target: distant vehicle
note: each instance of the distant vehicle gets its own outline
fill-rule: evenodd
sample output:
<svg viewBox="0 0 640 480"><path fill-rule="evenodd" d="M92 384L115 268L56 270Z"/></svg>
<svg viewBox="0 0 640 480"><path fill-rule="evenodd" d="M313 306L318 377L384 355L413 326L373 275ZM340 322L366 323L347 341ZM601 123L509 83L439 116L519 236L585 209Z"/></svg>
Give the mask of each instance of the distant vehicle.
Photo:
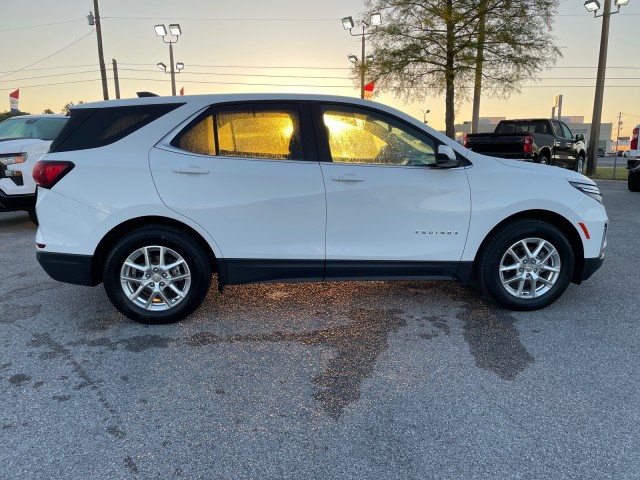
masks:
<svg viewBox="0 0 640 480"><path fill-rule="evenodd" d="M176 322L192 313L206 297L214 271L219 286L259 282L406 279L459 279L466 283L474 277L499 304L518 311L542 308L558 300L571 281L578 284L593 274L603 262L608 220L597 184L576 172L484 156L468 150L414 118L380 103L345 97L273 94L233 94L171 97L149 97L79 105L71 109L71 119L34 169L38 189L37 211L41 219L35 241L38 261L52 278L68 283L94 286L102 282L113 305L129 318L146 323Z"/></svg>
<svg viewBox="0 0 640 480"><path fill-rule="evenodd" d="M628 152L627 169L629 170L628 175L628 189L633 192L640 192L640 150L638 147L638 140L640 128L640 124L635 127L632 133L630 148Z"/></svg>
<svg viewBox="0 0 640 480"><path fill-rule="evenodd" d="M523 160L543 164L561 166L582 173L586 156L586 148L584 142L584 135L578 134L574 137L567 125L559 120L539 119L501 120L496 127L494 133L480 133L467 135L464 141L464 146L478 153L495 157Z"/></svg>
<svg viewBox="0 0 640 480"><path fill-rule="evenodd" d="M12 117L0 123L0 212L26 210L37 225L37 218L35 214L36 192L36 185L32 177L32 169L37 160L47 152L52 141L62 129L69 118L63 115L47 114L27 115Z"/></svg>

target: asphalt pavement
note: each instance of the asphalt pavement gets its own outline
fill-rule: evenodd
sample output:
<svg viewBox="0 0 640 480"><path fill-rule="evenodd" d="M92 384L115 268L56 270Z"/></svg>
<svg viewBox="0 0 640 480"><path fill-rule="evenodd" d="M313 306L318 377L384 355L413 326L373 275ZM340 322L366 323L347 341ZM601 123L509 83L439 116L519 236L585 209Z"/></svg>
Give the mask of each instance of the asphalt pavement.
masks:
<svg viewBox="0 0 640 480"><path fill-rule="evenodd" d="M571 285L560 300L540 312L510 312L499 307L470 288L454 282L370 282L228 286L222 296L213 288L201 309L180 324L147 327L127 320L111 306L101 286L94 288L62 284L48 278L36 262L34 248L35 228L24 213L0 213L0 236L0 479L109 479L142 478L237 479L640 479L640 336L638 308L640 274L640 194L627 191L626 182L601 181L610 222L607 256L603 267L582 285Z"/></svg>

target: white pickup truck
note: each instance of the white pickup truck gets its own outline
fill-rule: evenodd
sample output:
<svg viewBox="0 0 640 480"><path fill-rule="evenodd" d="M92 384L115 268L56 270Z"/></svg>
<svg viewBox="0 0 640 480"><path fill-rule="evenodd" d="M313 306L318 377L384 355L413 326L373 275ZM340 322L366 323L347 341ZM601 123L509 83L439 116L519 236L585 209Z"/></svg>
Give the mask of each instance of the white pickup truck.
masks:
<svg viewBox="0 0 640 480"><path fill-rule="evenodd" d="M0 212L23 210L27 211L33 221L37 224L37 219L35 214L36 192L36 185L32 177L32 169L37 160L48 151L52 141L62 129L68 119L65 115L41 114L11 117L0 123Z"/></svg>

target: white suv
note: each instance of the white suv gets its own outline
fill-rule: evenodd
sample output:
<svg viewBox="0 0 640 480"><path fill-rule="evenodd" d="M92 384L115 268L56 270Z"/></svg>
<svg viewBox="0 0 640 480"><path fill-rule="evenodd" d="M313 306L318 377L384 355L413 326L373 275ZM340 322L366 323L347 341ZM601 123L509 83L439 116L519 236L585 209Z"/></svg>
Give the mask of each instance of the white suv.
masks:
<svg viewBox="0 0 640 480"><path fill-rule="evenodd" d="M9 118L0 123L0 212L5 211L26 210L36 224L37 220L35 214L36 192L36 185L31 174L34 165L39 158L48 151L51 142L61 130L68 119L65 115L45 114L39 115L24 115Z"/></svg>
<svg viewBox="0 0 640 480"><path fill-rule="evenodd" d="M204 299L215 271L220 291L224 285L258 282L405 279L457 279L467 283L475 277L494 299L508 308L529 310L545 307L559 298L570 282L579 283L593 274L603 262L608 219L596 183L576 172L478 155L400 111L373 102L333 96L256 94L142 98L79 105L72 110L70 121L33 170L39 187L37 210L42 220L36 236L38 261L51 277L64 282L93 286L102 282L115 307L130 318L145 323L170 323L190 315Z"/></svg>

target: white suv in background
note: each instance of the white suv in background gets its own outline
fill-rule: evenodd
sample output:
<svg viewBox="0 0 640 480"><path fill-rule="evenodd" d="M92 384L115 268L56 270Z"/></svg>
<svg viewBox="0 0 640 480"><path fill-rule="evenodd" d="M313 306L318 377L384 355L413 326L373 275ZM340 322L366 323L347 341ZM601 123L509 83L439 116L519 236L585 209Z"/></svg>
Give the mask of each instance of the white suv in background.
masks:
<svg viewBox="0 0 640 480"><path fill-rule="evenodd" d="M36 236L37 258L48 274L59 281L92 286L103 282L113 306L132 319L149 324L179 321L194 311L206 296L214 271L219 286L256 282L406 279L457 279L467 283L475 278L495 300L507 308L528 310L545 307L559 298L570 282L579 283L593 274L603 262L608 219L596 184L577 172L477 155L417 120L391 108L369 101L334 96L254 94L140 98L79 105L72 110L69 122L33 170L40 188L36 210L42 219Z"/></svg>
<svg viewBox="0 0 640 480"><path fill-rule="evenodd" d="M65 115L45 114L39 115L24 115L9 118L0 123L0 212L5 211L27 210L34 223L38 223L35 214L36 192L36 185L31 175L34 164L40 157L48 151L51 142L61 130L68 119Z"/></svg>

